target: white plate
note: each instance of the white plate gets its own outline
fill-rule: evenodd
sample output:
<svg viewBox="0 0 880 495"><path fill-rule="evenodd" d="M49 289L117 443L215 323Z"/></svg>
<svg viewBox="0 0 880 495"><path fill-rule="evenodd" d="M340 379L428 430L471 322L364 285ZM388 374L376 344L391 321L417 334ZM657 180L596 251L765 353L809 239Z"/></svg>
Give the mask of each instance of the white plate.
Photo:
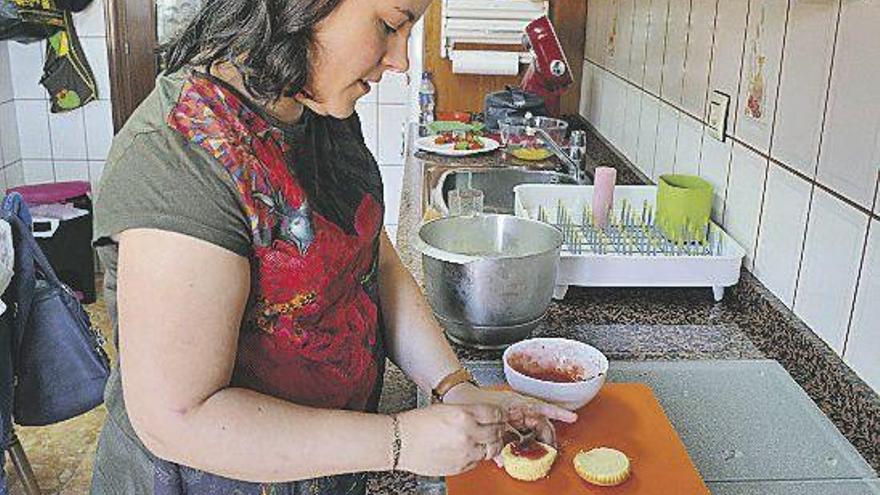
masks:
<svg viewBox="0 0 880 495"><path fill-rule="evenodd" d="M439 145L434 142L437 136L427 136L418 139L415 144L421 150L447 156L454 156L459 157L494 151L500 147L500 143L491 138L483 137L478 137L484 145L484 148L477 150L454 150L454 144L447 144Z"/></svg>

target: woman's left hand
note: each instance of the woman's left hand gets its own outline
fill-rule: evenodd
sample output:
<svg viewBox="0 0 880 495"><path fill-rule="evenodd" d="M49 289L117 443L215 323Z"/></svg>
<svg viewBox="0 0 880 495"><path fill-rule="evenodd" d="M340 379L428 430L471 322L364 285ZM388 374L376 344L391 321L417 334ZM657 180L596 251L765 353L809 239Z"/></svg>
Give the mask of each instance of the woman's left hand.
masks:
<svg viewBox="0 0 880 495"><path fill-rule="evenodd" d="M570 423L577 421L577 415L573 412L537 399L521 395L515 392L484 389L465 382L449 391L444 399L444 403L451 404L492 404L500 407L507 412L509 424L520 431L530 430L535 431L537 439L542 442L555 447L556 443L555 429L549 420L555 420Z"/></svg>

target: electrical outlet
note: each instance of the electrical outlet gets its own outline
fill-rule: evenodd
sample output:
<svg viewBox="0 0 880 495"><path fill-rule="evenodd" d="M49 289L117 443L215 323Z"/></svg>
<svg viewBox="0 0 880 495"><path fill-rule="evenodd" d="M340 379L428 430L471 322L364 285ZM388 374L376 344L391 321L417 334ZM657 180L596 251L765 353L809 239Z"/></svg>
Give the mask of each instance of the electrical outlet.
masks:
<svg viewBox="0 0 880 495"><path fill-rule="evenodd" d="M725 140L727 119L730 103L730 96L717 90L712 93L709 104L708 119L708 123L709 133L716 139L722 142Z"/></svg>

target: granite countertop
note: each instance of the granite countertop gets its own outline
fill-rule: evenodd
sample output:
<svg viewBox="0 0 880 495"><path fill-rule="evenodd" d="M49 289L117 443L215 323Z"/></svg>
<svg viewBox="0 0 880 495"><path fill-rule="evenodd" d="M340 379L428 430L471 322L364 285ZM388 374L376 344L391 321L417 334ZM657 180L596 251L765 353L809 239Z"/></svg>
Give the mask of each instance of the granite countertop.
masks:
<svg viewBox="0 0 880 495"><path fill-rule="evenodd" d="M773 359L779 362L874 469L880 472L880 397L865 384L813 333L807 328L748 272L744 270L739 284L727 290L723 301L716 303L709 288L638 288L620 289L571 287L564 300L552 302L545 321L534 335L572 338L591 343L613 360ZM421 221L421 174L426 163L450 164L451 160L417 153L410 157L405 169L398 234L398 252L403 262L421 284L421 260L408 241L415 233ZM586 169L589 175L596 166L612 166L618 169L618 184L644 184L650 182L632 168L590 129L584 125L588 135ZM386 413L414 408L416 404L416 387L397 368L390 365L380 407ZM382 473L371 478L369 494L408 494L416 492L416 477L405 473ZM479 351L452 344L461 360L500 360L501 351ZM463 166L496 165L500 162L499 151L460 162Z"/></svg>

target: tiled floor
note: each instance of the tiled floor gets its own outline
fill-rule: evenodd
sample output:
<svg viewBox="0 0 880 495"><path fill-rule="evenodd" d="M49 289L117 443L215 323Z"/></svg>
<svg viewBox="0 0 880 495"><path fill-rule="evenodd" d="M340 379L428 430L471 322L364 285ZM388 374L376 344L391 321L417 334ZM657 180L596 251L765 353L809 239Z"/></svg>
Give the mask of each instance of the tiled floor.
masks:
<svg viewBox="0 0 880 495"><path fill-rule="evenodd" d="M88 493L91 479L93 456L98 436L106 414L106 409L102 406L86 414L56 425L33 428L17 427L16 431L36 476L41 491L46 495L56 494L75 495ZM103 299L99 299L97 303L87 306L93 324L111 341L111 329ZM5 468L11 495L24 495L24 490L8 455ZM111 361L116 352L109 343L106 347L111 354Z"/></svg>

